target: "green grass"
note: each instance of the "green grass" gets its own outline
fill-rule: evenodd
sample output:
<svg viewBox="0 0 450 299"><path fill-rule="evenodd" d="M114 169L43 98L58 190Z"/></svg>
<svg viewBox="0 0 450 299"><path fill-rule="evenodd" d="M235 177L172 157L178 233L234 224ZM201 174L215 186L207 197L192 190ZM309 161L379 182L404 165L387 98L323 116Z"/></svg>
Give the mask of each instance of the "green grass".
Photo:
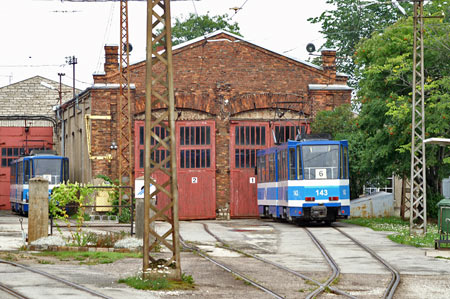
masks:
<svg viewBox="0 0 450 299"><path fill-rule="evenodd" d="M195 287L194 281L191 275L187 275L183 273L181 281L171 279L164 277L144 279L142 278L142 274L118 280L119 283L124 283L131 287L141 290L185 290L194 289Z"/></svg>
<svg viewBox="0 0 450 299"><path fill-rule="evenodd" d="M434 240L439 239L438 228L436 224L427 224L427 232L426 236L410 236L409 231L409 221L404 221L398 217L384 217L380 218L353 218L346 220L342 222L349 223L371 228L376 231L388 231L393 233L388 236L389 239L397 243L419 247L434 247Z"/></svg>
<svg viewBox="0 0 450 299"><path fill-rule="evenodd" d="M127 258L142 258L142 253L130 253L108 252L83 252L63 251L59 251L55 252L51 251L46 251L44 252L35 253L32 255L41 256L52 256L57 258L61 261L79 261L80 264L86 264L91 265L112 263L120 259Z"/></svg>

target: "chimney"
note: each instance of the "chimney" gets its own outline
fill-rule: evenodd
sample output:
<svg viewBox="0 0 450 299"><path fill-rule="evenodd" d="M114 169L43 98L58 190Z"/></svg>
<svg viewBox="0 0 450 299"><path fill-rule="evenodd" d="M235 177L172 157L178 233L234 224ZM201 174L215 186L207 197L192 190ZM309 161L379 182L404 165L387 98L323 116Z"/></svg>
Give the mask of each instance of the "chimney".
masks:
<svg viewBox="0 0 450 299"><path fill-rule="evenodd" d="M324 70L326 77L327 84L335 84L336 78L336 50L332 49L323 49L321 52L322 62L322 66Z"/></svg>
<svg viewBox="0 0 450 299"><path fill-rule="evenodd" d="M112 72L117 72L119 69L119 61L118 46L116 45L105 45L104 50L105 48L105 59L104 70L106 75L107 75Z"/></svg>

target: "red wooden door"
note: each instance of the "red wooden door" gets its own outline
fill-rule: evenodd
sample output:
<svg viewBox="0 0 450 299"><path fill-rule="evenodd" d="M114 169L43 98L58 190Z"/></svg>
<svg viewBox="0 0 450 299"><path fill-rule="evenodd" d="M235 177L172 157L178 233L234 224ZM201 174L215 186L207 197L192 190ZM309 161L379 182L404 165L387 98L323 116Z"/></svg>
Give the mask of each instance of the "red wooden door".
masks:
<svg viewBox="0 0 450 299"><path fill-rule="evenodd" d="M28 127L27 129L24 127L0 127L0 209L10 209L10 171L9 166L12 160L16 159L21 155L28 153L34 149L52 149L53 133L53 127Z"/></svg>
<svg viewBox="0 0 450 299"><path fill-rule="evenodd" d="M230 157L231 165L231 173L230 192L231 196L230 203L230 211L231 217L258 217L257 198L257 191L255 170L256 164L256 150L269 147L269 126L267 122L236 122L231 124Z"/></svg>
<svg viewBox="0 0 450 299"><path fill-rule="evenodd" d="M176 132L177 148L176 152L177 166L177 175L179 200L179 218L183 220L215 218L215 201L216 197L215 188L215 152L214 148L215 142L215 130L214 121L177 121L176 126ZM135 130L136 134L135 139L135 174L137 178L144 175L144 121L136 121L135 126ZM157 171L151 176L159 183L166 182L169 177L161 171ZM160 192L157 196L157 205L159 209L168 204L168 197ZM154 150L153 156L157 162L164 160L168 153L166 150ZM162 138L168 133L160 127L154 127L155 133ZM155 141L151 141L152 146Z"/></svg>
<svg viewBox="0 0 450 299"><path fill-rule="evenodd" d="M178 183L179 203L180 219L214 219L216 216L216 191L215 168L215 124L213 120L207 121L181 121L177 122L176 130L177 142L177 166L178 170L177 175Z"/></svg>
<svg viewBox="0 0 450 299"><path fill-rule="evenodd" d="M145 146L144 148L145 134L144 128L145 122L143 121L135 121L135 177L139 178L144 176L144 154ZM151 160L159 163L165 160L169 152L161 147L154 150L151 154ZM164 185L168 181L169 177L162 171L158 170L151 175L157 184ZM158 209L161 209L169 204L169 198L163 192L159 192L156 197L156 201ZM153 128L154 133L160 138L163 139L167 136L167 130L160 126L158 126ZM150 143L153 148L156 142L152 136ZM170 191L170 184L166 186L166 190ZM169 163L163 166L169 169ZM170 215L170 210L166 212L166 215ZM155 166L151 165L152 169Z"/></svg>

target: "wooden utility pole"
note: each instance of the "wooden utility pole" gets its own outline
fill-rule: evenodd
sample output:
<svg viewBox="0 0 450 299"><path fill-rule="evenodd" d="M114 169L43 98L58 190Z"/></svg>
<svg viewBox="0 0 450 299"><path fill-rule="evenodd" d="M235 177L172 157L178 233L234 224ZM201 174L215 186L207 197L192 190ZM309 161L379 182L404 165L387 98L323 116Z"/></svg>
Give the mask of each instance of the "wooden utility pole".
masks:
<svg viewBox="0 0 450 299"><path fill-rule="evenodd" d="M165 261L165 265L173 270L172 277L181 279L180 251L178 213L178 197L176 167L176 154L174 98L172 58L170 0L147 0L147 41L145 117L145 146L144 179L145 192L144 199L144 247L143 268L144 274L156 262L150 255L151 251L159 245L167 247L171 252L171 257ZM170 229L159 235L152 224L158 219L162 219L171 224ZM165 159L158 163L151 159L151 153L158 149L162 149L169 152ZM151 203L149 199L158 194L168 197L167 203L159 208ZM164 128L168 133L163 140L152 129L158 126ZM168 179L161 181L156 181L152 175L157 172L163 172ZM154 107L162 107L166 109L158 117L152 113ZM158 43L163 45L164 49L158 53L155 49ZM155 28L159 25L163 26L162 30L157 36ZM150 195L150 184L156 187L154 192ZM156 238L150 245L150 234ZM150 218L150 209L156 213ZM156 141L152 147L151 143L152 137ZM158 71L152 67L158 63Z"/></svg>

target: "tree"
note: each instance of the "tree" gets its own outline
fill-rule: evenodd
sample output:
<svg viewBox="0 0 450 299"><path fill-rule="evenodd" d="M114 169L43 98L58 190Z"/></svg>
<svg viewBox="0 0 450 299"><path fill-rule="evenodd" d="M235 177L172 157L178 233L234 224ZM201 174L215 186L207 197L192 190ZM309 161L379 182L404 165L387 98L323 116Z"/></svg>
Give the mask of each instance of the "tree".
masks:
<svg viewBox="0 0 450 299"><path fill-rule="evenodd" d="M351 105L341 105L329 111L327 110L318 112L315 117L315 121L311 125L312 133L329 133L334 140L347 140L349 143L349 158L350 180L350 193L352 199L359 197L363 190L364 185L369 179L365 173L361 171L360 160L361 162L361 156L364 152L364 144L363 136L358 128L359 124L357 114L356 116Z"/></svg>
<svg viewBox="0 0 450 299"><path fill-rule="evenodd" d="M240 35L239 31L240 29L238 23L231 23L231 19L229 18L227 14L210 17L208 14L200 16L192 13L191 12L186 19L176 18L175 23L172 28L172 41L173 45L176 45L206 34L211 33L215 31L223 29L231 33L238 35ZM159 29L158 34L162 31Z"/></svg>
<svg viewBox="0 0 450 299"><path fill-rule="evenodd" d="M361 156L361 170L371 174L372 179L387 177L393 173L397 175L409 177L411 157L411 131L412 73L413 35L412 18L400 20L393 25L386 28L383 33L373 34L371 38L362 41L356 49L354 57L359 78L358 100L361 108L358 120L365 142L364 152ZM427 19L424 42L425 75L426 79L424 90L426 99L425 108L426 130L425 137L448 137L450 133L450 124L447 120L450 116L450 25L447 18L443 19ZM427 146L426 152L427 166L427 182L430 198L436 199L440 189L440 182L444 175L448 175L450 170L446 163L450 162L449 150L435 146ZM438 6L444 2L439 0L432 4L426 6L427 14L441 15L443 9L449 10L448 6ZM428 201L428 212L436 212L434 202Z"/></svg>
<svg viewBox="0 0 450 299"><path fill-rule="evenodd" d="M308 21L314 24L319 22L322 26L321 33L324 34L326 41L322 48L333 48L337 49L337 69L350 75L349 85L356 86L357 80L354 73L355 69L353 58L353 54L358 43L364 38L368 38L375 32L381 32L388 26L395 23L402 15L398 9L387 4L385 0L374 0L370 3L357 0L327 0L327 4L335 5L336 9L325 11L318 17L309 18ZM409 12L412 6L409 3L401 2L402 7L406 8Z"/></svg>

